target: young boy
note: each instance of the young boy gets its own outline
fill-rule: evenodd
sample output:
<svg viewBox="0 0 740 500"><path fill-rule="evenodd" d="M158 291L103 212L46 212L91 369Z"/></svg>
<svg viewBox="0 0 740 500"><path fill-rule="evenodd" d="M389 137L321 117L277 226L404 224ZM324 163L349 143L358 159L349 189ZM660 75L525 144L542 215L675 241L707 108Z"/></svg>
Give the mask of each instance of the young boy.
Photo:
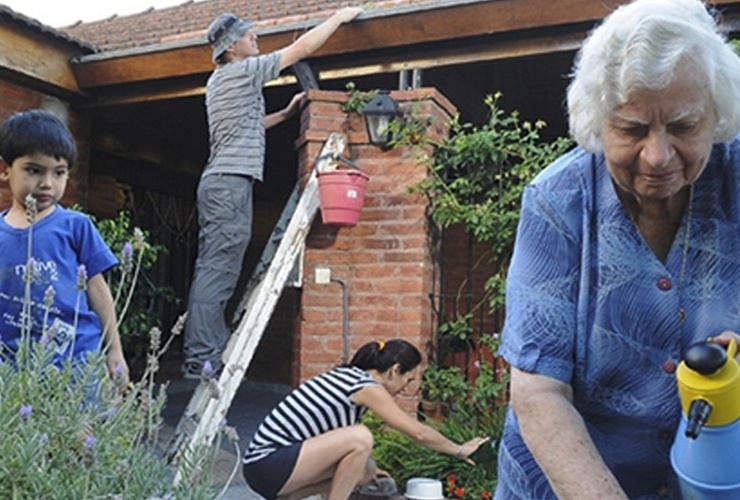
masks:
<svg viewBox="0 0 740 500"><path fill-rule="evenodd" d="M12 197L11 207L0 213L0 357L13 359L24 332L30 331L32 340L50 342L55 352L54 361L58 366L66 357L83 362L88 352L106 348L108 372L123 389L128 383L128 371L119 336L112 295L102 274L118 263L87 215L59 206L77 153L74 139L65 124L52 114L37 109L12 115L4 122L0 131L0 180L8 182ZM28 307L27 284L30 280L30 320L26 311Z"/></svg>

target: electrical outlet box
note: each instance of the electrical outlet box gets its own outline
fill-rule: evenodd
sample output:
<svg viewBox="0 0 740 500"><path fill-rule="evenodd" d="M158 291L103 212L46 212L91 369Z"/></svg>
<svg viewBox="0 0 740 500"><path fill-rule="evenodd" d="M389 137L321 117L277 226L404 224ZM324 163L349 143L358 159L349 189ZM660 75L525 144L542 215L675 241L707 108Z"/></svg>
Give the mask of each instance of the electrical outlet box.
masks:
<svg viewBox="0 0 740 500"><path fill-rule="evenodd" d="M322 285L329 284L331 280L331 272L330 268L318 267L315 270L315 283Z"/></svg>

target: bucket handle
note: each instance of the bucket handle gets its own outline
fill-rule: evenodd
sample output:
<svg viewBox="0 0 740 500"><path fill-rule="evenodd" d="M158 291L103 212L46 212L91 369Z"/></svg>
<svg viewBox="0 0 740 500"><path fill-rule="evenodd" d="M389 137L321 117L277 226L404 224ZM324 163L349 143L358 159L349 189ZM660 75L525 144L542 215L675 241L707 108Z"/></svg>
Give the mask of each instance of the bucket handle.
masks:
<svg viewBox="0 0 740 500"><path fill-rule="evenodd" d="M319 156L316 160L314 169L315 168L318 174L320 173L318 169L319 163L323 160L328 159L332 159L339 162L344 164L366 175L359 167L359 166L349 159L339 154L330 152Z"/></svg>

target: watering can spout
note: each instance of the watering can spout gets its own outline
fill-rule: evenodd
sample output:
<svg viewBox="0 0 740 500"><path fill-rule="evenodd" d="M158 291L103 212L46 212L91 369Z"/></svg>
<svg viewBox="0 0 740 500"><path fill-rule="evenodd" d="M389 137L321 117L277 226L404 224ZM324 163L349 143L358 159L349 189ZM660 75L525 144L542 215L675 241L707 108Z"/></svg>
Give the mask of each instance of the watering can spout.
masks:
<svg viewBox="0 0 740 500"><path fill-rule="evenodd" d="M685 436L691 439L696 439L704 426L710 415L713 407L706 401L702 399L696 399L691 402L688 414Z"/></svg>

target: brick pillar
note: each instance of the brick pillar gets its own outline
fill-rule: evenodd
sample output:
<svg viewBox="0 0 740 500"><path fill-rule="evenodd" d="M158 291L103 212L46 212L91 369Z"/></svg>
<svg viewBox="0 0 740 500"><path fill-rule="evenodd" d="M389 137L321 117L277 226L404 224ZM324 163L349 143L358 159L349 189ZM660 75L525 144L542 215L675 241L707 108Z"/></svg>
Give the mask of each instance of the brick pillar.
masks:
<svg viewBox="0 0 740 500"><path fill-rule="evenodd" d="M294 347L293 384L298 383L343 363L343 290L347 294L349 306L348 348L350 358L359 347L370 341L403 338L419 348L426 364L426 345L432 338L435 322L432 301L435 267L430 251L429 223L426 216L427 204L423 196L408 193L409 188L425 178L428 170L420 164L418 148L404 147L385 151L369 143L363 117L355 113L347 114L340 108L349 96L346 92L309 91L309 107L302 116L298 150L300 176L307 177L331 132L345 133L349 141L344 154L370 176L360 220L356 226L339 228L323 225L318 213L307 241L304 262L301 310ZM431 123L426 132L433 140L447 135L447 125L455 110L451 103L433 88L391 93L404 109L419 118L429 118ZM327 285L316 284L314 279L316 267L329 268L333 282ZM409 397L400 403L410 412L415 408L416 397ZM405 392L415 394L414 387Z"/></svg>

